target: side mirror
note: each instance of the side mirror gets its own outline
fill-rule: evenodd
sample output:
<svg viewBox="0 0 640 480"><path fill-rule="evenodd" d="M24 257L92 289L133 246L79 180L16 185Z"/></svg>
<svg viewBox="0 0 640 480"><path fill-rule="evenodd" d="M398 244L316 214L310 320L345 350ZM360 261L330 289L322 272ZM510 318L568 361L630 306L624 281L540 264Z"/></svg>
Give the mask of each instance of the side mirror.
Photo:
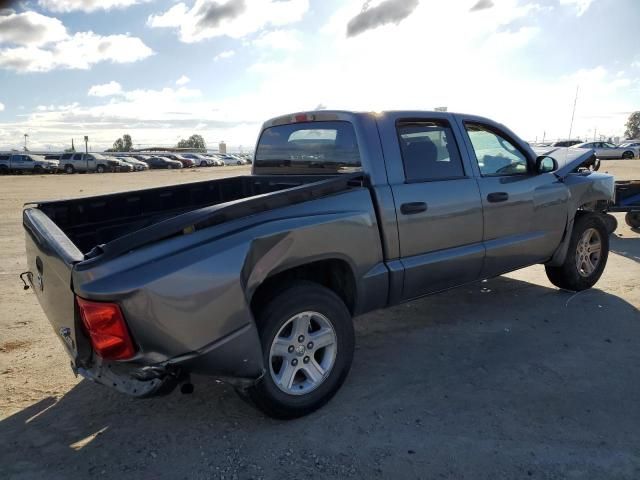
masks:
<svg viewBox="0 0 640 480"><path fill-rule="evenodd" d="M536 170L539 174L552 172L558 169L558 164L556 160L549 156L544 155L536 157Z"/></svg>

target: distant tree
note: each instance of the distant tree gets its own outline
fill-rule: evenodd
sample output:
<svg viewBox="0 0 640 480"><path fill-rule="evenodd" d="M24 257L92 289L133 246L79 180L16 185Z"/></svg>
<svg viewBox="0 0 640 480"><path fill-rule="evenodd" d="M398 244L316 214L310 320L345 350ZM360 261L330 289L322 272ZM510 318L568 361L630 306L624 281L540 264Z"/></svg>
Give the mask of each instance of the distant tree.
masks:
<svg viewBox="0 0 640 480"><path fill-rule="evenodd" d="M626 138L631 139L635 139L640 138L640 111L636 111L630 115L626 124L626 129L625 134Z"/></svg>
<svg viewBox="0 0 640 480"><path fill-rule="evenodd" d="M110 151L117 152L128 152L132 150L133 145L131 135L126 134L122 137L117 139L114 143Z"/></svg>
<svg viewBox="0 0 640 480"><path fill-rule="evenodd" d="M124 152L125 150L124 143L122 138L118 138L114 143L112 148L111 150L115 152Z"/></svg>
<svg viewBox="0 0 640 480"><path fill-rule="evenodd" d="M177 147L180 148L190 148L197 149L206 150L206 144L203 137L197 134L193 134L187 139L182 139L178 142Z"/></svg>
<svg viewBox="0 0 640 480"><path fill-rule="evenodd" d="M132 150L133 144L131 136L129 134L125 134L122 138L124 146L124 151L128 152Z"/></svg>

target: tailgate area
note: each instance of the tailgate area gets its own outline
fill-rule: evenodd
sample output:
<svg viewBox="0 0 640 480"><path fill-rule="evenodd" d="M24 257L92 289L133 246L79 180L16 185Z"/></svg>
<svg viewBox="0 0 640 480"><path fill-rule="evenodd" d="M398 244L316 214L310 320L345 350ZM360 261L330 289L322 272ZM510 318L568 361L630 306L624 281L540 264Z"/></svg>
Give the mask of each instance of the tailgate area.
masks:
<svg viewBox="0 0 640 480"><path fill-rule="evenodd" d="M71 272L74 264L80 261L84 258L82 254L56 225L42 212L36 208L27 208L23 213L28 271L27 277L32 288L56 335L63 344L74 363L78 356L78 347L75 300L71 282Z"/></svg>

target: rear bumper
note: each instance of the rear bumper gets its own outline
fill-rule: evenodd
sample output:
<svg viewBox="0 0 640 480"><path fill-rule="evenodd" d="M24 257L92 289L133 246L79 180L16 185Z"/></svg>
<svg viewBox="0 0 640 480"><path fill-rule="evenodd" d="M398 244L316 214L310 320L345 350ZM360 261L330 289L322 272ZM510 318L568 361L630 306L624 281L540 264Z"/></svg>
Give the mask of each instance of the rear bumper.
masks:
<svg viewBox="0 0 640 480"><path fill-rule="evenodd" d="M92 381L134 397L147 397L169 393L181 379L192 373L210 376L238 387L246 387L253 384L262 377L264 371L261 346L256 328L252 323L234 332L205 346L197 351L186 353L159 363L145 365L138 361L124 362L107 362L95 356L89 366L77 366L72 363L73 372Z"/></svg>

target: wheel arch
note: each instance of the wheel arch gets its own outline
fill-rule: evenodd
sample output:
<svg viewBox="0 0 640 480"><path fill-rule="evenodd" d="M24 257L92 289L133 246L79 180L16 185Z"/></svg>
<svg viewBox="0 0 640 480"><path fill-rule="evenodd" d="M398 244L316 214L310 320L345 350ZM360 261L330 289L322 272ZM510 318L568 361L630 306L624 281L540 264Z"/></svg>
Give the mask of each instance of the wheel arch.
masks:
<svg viewBox="0 0 640 480"><path fill-rule="evenodd" d="M289 267L285 269L273 272L266 277L250 294L250 305L251 311L255 318L258 311L275 295L280 291L283 285L302 280L317 283L331 290L342 299L352 316L357 310L358 295L357 285L353 269L349 262L343 258L331 257L316 260Z"/></svg>

